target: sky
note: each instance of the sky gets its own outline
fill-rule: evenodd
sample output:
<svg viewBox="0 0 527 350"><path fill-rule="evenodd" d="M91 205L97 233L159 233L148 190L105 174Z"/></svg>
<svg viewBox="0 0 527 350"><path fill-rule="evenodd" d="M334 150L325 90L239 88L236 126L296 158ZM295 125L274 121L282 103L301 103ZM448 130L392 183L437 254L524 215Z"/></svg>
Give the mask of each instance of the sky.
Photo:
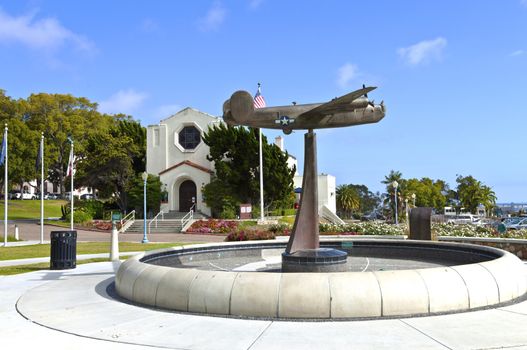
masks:
<svg viewBox="0 0 527 350"><path fill-rule="evenodd" d="M234 91L242 89L254 93L259 81L268 106L301 103L323 102L357 89L363 85L379 87L368 96L378 102L384 100L387 110L386 118L375 124L317 131L319 172L335 175L337 184L364 184L374 191L383 191L382 179L392 170L401 171L404 178L429 178L446 180L454 189L457 175L471 175L494 189L499 202L527 202L527 121L527 0L361 1L274 1L270 0L196 1L138 1L0 0L0 88L13 98L26 98L33 93L69 93L98 103L100 112L130 114L144 125L156 124L184 107L191 107L216 116L222 115L222 104ZM287 136L278 131L263 130L270 141L280 134L284 137L286 149L299 160L299 169L303 168L303 130Z"/></svg>

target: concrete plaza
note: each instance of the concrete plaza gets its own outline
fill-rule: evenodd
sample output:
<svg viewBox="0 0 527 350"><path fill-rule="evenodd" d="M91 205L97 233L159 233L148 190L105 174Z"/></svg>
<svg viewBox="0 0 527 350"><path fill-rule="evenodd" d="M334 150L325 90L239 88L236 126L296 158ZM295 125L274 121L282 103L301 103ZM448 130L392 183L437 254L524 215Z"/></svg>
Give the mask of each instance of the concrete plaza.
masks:
<svg viewBox="0 0 527 350"><path fill-rule="evenodd" d="M0 277L0 328L2 332L2 349L17 348L125 349L158 348L187 349L344 349L489 349L504 348L527 349L527 301L494 309L438 316L360 321L308 322L253 320L204 316L161 311L128 304L114 298L111 286L120 262L112 262L81 265L74 270L58 271L40 271L20 275Z"/></svg>

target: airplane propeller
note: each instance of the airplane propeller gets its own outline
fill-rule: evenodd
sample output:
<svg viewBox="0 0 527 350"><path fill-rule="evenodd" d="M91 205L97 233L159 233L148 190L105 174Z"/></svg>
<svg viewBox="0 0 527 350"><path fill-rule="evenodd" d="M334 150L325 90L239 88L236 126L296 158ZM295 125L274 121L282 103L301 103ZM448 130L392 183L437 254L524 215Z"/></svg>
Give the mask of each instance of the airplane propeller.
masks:
<svg viewBox="0 0 527 350"><path fill-rule="evenodd" d="M365 84L362 84L362 88L365 89L366 88ZM367 92L366 94L365 92L364 97L368 98Z"/></svg>

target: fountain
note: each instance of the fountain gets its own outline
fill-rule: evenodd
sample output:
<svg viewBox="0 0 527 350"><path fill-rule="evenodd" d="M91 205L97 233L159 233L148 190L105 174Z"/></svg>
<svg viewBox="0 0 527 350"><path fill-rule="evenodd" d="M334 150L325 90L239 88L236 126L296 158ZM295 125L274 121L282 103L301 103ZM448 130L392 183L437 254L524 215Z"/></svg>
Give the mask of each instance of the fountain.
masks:
<svg viewBox="0 0 527 350"><path fill-rule="evenodd" d="M384 117L385 107L369 101L366 94L375 88L363 88L326 103L254 109L251 95L246 92L236 92L224 105L224 119L227 123L258 127L281 128L287 134L294 129L306 129L303 193L291 236L287 243L279 241L238 242L177 247L142 254L129 259L120 266L115 279L116 290L121 297L137 303L160 308L193 313L255 318L286 319L349 319L425 315L472 310L514 302L527 294L527 277L523 263L516 256L501 250L487 247L455 243L384 239L331 239L319 240L318 223L316 136L312 129L355 125L377 122Z"/></svg>

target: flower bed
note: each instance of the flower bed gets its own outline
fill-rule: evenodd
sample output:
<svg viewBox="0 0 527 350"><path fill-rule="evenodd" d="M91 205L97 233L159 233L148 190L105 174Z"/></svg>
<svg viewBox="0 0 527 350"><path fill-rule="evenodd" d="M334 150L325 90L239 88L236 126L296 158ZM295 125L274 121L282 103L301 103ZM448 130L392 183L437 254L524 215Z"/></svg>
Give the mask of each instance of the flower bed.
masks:
<svg viewBox="0 0 527 350"><path fill-rule="evenodd" d="M199 220L193 223L186 231L188 233L222 233L220 234L230 233L234 231L238 228L239 223L237 221L227 220L219 220L210 219L206 220Z"/></svg>

